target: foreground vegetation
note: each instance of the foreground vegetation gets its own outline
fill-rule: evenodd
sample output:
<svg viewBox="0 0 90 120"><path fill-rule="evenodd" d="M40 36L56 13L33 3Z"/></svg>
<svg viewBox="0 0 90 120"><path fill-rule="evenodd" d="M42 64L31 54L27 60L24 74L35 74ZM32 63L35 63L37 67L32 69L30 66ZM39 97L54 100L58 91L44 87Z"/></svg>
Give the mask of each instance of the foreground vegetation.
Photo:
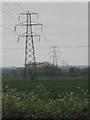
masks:
<svg viewBox="0 0 90 120"><path fill-rule="evenodd" d="M49 119L56 120L64 118L65 120L68 119L82 120L87 120L88 116L88 91L86 90L81 90L80 87L75 88L79 91L79 94L75 94L72 92L62 92L63 96L62 97L61 92L56 99L50 98L50 94L52 93L48 92L41 84L39 85L38 85L36 89L31 91L31 92L26 91L24 92L20 92L16 89L11 89L11 88L7 86L5 87L6 91L4 92L3 93L3 104L2 102L3 110L3 119L8 118L15 119L13 118L26 119L30 119L30 118L34 120L41 119ZM84 96L82 97L84 98L80 98L80 95Z"/></svg>
<svg viewBox="0 0 90 120"><path fill-rule="evenodd" d="M25 82L24 80L21 76L17 76L13 77L14 76L6 77L7 76L3 77L3 101L3 119L9 118L12 119L16 118L26 120L24 119L31 120L35 120L36 119L41 120L45 119L60 120L64 119L67 120L88 120L88 79L86 78L82 78L58 77L49 77L51 76L46 77L42 76L43 77L38 77L37 81L30 81L28 78Z"/></svg>

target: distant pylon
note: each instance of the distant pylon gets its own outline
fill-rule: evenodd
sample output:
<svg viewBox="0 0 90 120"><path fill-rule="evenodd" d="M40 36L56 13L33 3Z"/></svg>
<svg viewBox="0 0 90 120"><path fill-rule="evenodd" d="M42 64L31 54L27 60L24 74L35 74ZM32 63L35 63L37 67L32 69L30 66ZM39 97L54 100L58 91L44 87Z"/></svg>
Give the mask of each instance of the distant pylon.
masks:
<svg viewBox="0 0 90 120"><path fill-rule="evenodd" d="M39 35L35 33L34 33L32 29L33 29L33 26L37 26L40 25L41 27L41 31L43 26L41 26L43 25L37 22L32 21L32 17L33 15L37 15L37 19L38 17L38 13L33 13L35 12L26 11L28 12L22 13L19 15L19 20L21 16L21 15L26 16L26 21L16 25L15 28L15 32L18 25L19 26L24 26L26 29L25 33L21 34L18 38L18 43L20 38L21 37L25 37L26 38L25 49L25 72L27 72L27 67L28 67L32 68L31 67L35 69L33 69L34 71L33 70L34 74L33 72L34 76L36 73L36 64L35 53L34 44L34 40L33 42L34 37L38 37L40 41L40 35Z"/></svg>
<svg viewBox="0 0 90 120"><path fill-rule="evenodd" d="M62 66L64 67L70 65L65 61L63 60L61 63Z"/></svg>
<svg viewBox="0 0 90 120"><path fill-rule="evenodd" d="M49 48L54 50L50 51L51 52L54 54L49 58L52 58L53 60L53 65L57 66L58 64L57 58L61 56L57 56L57 52L61 53L59 52L61 51L56 51L56 48L60 48L57 46L52 46Z"/></svg>

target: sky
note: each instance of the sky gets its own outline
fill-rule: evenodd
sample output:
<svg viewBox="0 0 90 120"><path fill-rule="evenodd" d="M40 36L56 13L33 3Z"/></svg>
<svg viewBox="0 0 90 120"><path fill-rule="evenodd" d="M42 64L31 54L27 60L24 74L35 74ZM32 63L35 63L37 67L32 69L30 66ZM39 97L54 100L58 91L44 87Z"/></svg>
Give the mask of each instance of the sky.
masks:
<svg viewBox="0 0 90 120"><path fill-rule="evenodd" d="M62 65L62 61L64 61L69 65L88 65L88 47L85 46L88 46L88 3L78 2L66 2L52 3L54 2L48 3L39 3L33 2L35 3L27 2L19 2L21 3L10 2L4 3L3 1L2 8L2 26L3 24L2 33L2 48L3 46L2 53L2 66L4 67L17 66L24 66L25 52L25 39L20 39L19 43L17 42L18 38L18 34L21 34L25 32L25 28L19 26L18 25L16 33L14 30L15 26L16 25L21 22L26 20L25 16L18 20L18 16L19 14L29 10L30 11L39 13L38 22L43 24L43 31L40 30L40 27L34 27L33 30L35 33L40 34L41 38L39 43L39 40L35 38L34 40L35 48L36 61L39 62L48 61L52 63L52 59L49 58L53 55L50 51L54 50L49 48L52 46L60 46L55 50L60 52L61 53L57 52L57 56L59 56L58 61L58 65ZM34 18L33 16L33 21L37 21L36 15Z"/></svg>

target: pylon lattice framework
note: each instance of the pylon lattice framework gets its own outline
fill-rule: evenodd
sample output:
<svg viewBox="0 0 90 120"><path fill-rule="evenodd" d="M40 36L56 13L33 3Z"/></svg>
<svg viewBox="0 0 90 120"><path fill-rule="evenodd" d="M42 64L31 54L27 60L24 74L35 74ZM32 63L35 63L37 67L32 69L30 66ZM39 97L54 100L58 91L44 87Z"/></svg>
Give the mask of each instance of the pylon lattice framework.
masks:
<svg viewBox="0 0 90 120"><path fill-rule="evenodd" d="M20 38L21 37L25 37L26 38L25 53L25 67L30 66L28 67L32 66L30 67L35 66L36 62L35 56L34 41L33 42L34 37L38 37L40 41L40 35L39 35L35 33L34 33L32 29L33 29L33 26L37 26L40 25L41 27L41 30L43 26L42 26L43 25L37 22L32 21L32 17L33 15L37 15L37 19L38 17L38 13L36 13L28 11L29 12L23 13L22 12L19 16L19 20L21 16L22 15L26 16L27 21L26 19L26 21L16 25L15 28L16 31L17 26L22 26L26 27L26 32L22 34L18 37L18 43Z"/></svg>
<svg viewBox="0 0 90 120"><path fill-rule="evenodd" d="M56 65L56 67L58 63L57 58L58 57L60 56L57 56L57 52L61 52L60 51L56 51L56 48L58 48L58 46L53 46L49 48L54 50L49 52L52 52L53 54L50 58L52 57L53 59L53 65Z"/></svg>

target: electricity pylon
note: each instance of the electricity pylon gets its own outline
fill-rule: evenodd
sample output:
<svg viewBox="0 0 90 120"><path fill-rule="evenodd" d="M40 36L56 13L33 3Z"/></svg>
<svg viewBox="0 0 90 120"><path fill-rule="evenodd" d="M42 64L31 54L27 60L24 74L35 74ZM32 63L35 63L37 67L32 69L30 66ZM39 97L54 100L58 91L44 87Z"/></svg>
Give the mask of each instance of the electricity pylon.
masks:
<svg viewBox="0 0 90 120"><path fill-rule="evenodd" d="M63 60L61 64L62 64L63 67L70 65L65 61Z"/></svg>
<svg viewBox="0 0 90 120"><path fill-rule="evenodd" d="M35 76L36 72L36 61L35 56L34 41L34 37L38 37L40 41L40 35L33 32L33 27L36 26L41 26L41 31L43 26L43 25L37 22L32 21L32 17L33 15L37 15L37 20L38 18L38 13L33 13L35 12L26 11L28 12L22 13L20 14L18 19L22 18L20 17L22 16L26 16L26 21L16 25L15 28L15 32L17 27L18 26L22 26L26 28L26 29L25 33L21 34L18 38L18 43L20 38L21 37L25 37L26 38L25 49L25 73L27 73L27 68L30 67L28 68L33 68L33 73Z"/></svg>
<svg viewBox="0 0 90 120"><path fill-rule="evenodd" d="M52 46L49 48L53 50L49 52L53 53L53 54L50 58L54 59L53 60L53 65L57 66L58 65L57 62L58 64L57 58L60 56L57 56L57 52L62 53L60 51L56 51L56 48L60 48L57 46Z"/></svg>

